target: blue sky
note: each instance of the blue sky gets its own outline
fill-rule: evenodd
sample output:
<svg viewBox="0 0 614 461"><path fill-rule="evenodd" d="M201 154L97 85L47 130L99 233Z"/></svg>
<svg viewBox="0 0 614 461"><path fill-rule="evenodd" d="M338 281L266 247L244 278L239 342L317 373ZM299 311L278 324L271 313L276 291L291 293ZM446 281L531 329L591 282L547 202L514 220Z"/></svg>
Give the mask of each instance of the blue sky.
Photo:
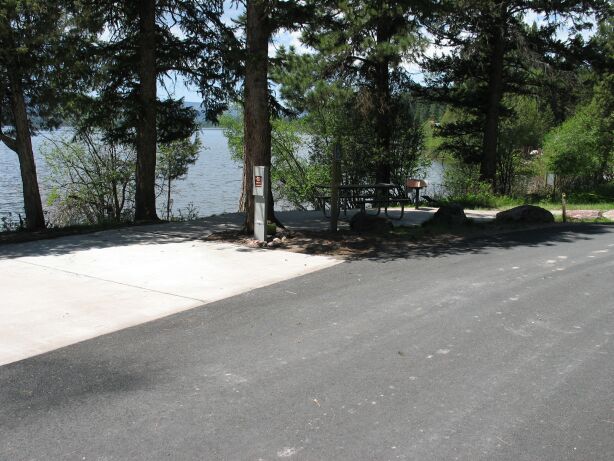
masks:
<svg viewBox="0 0 614 461"><path fill-rule="evenodd" d="M168 90L173 92L173 98L184 98L186 102L201 102L201 97L195 87L186 85L183 79L180 76L175 83L172 79L164 79ZM273 41L269 47L269 55L274 55L278 47L283 46L288 47L292 45L300 48L301 46L298 33L291 33L286 31L282 31L274 37ZM166 94L163 86L159 84L158 92L162 98Z"/></svg>

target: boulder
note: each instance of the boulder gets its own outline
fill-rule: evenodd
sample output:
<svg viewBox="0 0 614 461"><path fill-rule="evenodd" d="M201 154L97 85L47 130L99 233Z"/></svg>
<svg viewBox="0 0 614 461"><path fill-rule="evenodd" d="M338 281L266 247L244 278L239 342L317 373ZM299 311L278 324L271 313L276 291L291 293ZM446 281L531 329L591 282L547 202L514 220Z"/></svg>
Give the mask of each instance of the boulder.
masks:
<svg viewBox="0 0 614 461"><path fill-rule="evenodd" d="M568 210L566 214L567 218L571 219L582 220L592 220L600 218L603 214L598 210Z"/></svg>
<svg viewBox="0 0 614 461"><path fill-rule="evenodd" d="M614 210L610 210L603 213L602 216L603 217L612 221L614 221Z"/></svg>
<svg viewBox="0 0 614 461"><path fill-rule="evenodd" d="M554 223L554 217L550 211L540 207L532 205L523 205L508 210L497 213L496 217L496 221L503 222L530 223Z"/></svg>
<svg viewBox="0 0 614 461"><path fill-rule="evenodd" d="M357 232L387 232L393 228L392 222L387 218L380 216L375 216L359 212L352 216L350 220L350 228Z"/></svg>
<svg viewBox="0 0 614 461"><path fill-rule="evenodd" d="M424 223L426 225L444 225L448 226L453 225L461 225L469 223L469 219L465 215L463 207L455 204L441 206L433 216L433 217Z"/></svg>

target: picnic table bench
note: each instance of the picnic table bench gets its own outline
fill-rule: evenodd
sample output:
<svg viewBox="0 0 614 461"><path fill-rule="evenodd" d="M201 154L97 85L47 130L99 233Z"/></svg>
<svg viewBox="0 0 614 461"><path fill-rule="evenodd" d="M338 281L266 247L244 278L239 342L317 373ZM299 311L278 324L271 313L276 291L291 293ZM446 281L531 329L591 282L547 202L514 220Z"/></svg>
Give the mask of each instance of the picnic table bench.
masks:
<svg viewBox="0 0 614 461"><path fill-rule="evenodd" d="M413 204L413 199L407 195L407 189L403 186L390 183L380 183L376 184L361 184L339 185L339 209L347 215L347 209L360 209L362 213L366 213L367 204L373 209L377 209L376 215L380 214L383 207L385 215L391 219L399 220L403 218L406 204ZM327 214L327 209L330 210L332 185L316 185L318 192L316 197L323 212L325 217L329 218L331 214ZM388 208L398 205L401 207L400 217L394 218L388 214Z"/></svg>

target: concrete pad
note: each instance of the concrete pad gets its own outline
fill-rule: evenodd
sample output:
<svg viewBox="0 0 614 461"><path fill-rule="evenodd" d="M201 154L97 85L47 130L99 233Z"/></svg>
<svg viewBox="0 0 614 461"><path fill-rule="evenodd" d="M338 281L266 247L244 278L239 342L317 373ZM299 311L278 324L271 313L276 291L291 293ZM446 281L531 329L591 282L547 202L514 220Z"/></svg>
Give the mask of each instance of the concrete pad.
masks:
<svg viewBox="0 0 614 461"><path fill-rule="evenodd" d="M132 227L47 240L0 246L0 365L18 360L100 335L138 324L337 264L339 260L328 257L306 255L279 250L271 251L203 241L205 237L216 231L240 228L244 218L240 212L209 217L193 221ZM291 229L328 229L328 221L319 210L278 212L279 219ZM401 221L393 221L395 225L419 225L430 218L437 209L422 207L418 210L407 208ZM492 219L496 212L466 210L467 216L476 219ZM348 228L347 221L356 210L342 217L341 228ZM389 209L391 216L398 216L399 210Z"/></svg>
<svg viewBox="0 0 614 461"><path fill-rule="evenodd" d="M0 365L12 362L120 329L125 328L337 264L339 260L328 257L306 255L278 250L249 249L235 245L189 240L182 241L166 240L159 242L143 240L131 243L96 245L96 239L108 239L109 233L86 237L87 243L76 244L83 237L70 237L50 242L37 242L38 256L28 255L10 258L0 256Z"/></svg>

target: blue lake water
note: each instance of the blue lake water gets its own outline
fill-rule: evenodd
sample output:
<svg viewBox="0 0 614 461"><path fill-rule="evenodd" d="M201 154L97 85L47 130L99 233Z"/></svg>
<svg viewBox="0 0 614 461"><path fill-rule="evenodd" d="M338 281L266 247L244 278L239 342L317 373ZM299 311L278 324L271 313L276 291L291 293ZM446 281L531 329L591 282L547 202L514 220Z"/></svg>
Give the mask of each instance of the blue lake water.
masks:
<svg viewBox="0 0 614 461"><path fill-rule="evenodd" d="M176 181L173 190L173 211L184 210L191 202L201 216L237 211L241 188L242 176L242 166L231 159L226 139L221 129L203 129L199 135L203 146L196 163L190 167L189 173L184 179ZM0 217L12 212L15 217L20 212L23 216L23 206L21 184L17 155L0 143ZM68 136L70 132L61 130L51 133L43 133L33 138L33 145L43 203L45 205L48 188L45 183L47 168L41 154L41 149L50 138ZM159 206L163 206L164 198L158 198Z"/></svg>
<svg viewBox="0 0 614 461"><path fill-rule="evenodd" d="M188 174L184 179L176 181L173 193L173 210L176 214L179 209L186 210L189 203L193 204L199 216L207 216L220 213L237 211L241 191L242 173L242 166L231 159L227 141L221 129L202 129L200 135L203 147L197 161L190 169ZM13 213L14 219L20 212L23 216L23 206L21 184L17 155L0 142L0 217ZM61 130L51 133L43 133L33 137L33 144L43 202L45 206L48 189L45 184L47 168L41 154L41 148L53 138L70 136L70 132ZM427 193L433 194L441 182L443 166L435 161L425 177L430 185ZM164 199L158 199L160 208L164 205ZM283 204L279 204L277 208L284 208Z"/></svg>

